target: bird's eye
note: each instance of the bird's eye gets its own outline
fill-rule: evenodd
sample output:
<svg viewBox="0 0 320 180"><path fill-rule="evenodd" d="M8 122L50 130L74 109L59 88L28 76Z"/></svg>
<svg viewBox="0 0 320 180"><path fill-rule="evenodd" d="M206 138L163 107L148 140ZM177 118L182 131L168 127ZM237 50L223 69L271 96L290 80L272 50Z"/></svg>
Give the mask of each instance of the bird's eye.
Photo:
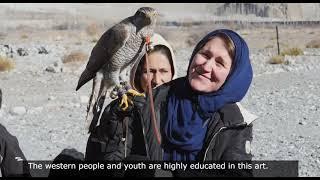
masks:
<svg viewBox="0 0 320 180"><path fill-rule="evenodd" d="M141 17L145 16L145 13L144 13L140 11L138 11L137 14L137 16L143 16Z"/></svg>

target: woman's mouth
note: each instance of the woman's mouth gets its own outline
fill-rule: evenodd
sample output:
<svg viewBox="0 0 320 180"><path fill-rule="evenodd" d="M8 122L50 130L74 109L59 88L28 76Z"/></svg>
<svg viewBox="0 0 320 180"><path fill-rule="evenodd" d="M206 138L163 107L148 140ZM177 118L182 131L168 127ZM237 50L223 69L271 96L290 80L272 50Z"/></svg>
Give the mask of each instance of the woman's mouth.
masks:
<svg viewBox="0 0 320 180"><path fill-rule="evenodd" d="M202 74L201 66L200 68L199 66L195 68L195 72L199 75L211 81L211 77L207 77L203 72Z"/></svg>

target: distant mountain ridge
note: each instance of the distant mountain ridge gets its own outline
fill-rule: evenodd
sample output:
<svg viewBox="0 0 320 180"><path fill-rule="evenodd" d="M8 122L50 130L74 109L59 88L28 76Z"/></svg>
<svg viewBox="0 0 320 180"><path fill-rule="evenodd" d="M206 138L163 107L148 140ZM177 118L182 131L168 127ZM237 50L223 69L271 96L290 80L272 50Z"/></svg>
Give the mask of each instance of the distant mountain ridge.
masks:
<svg viewBox="0 0 320 180"><path fill-rule="evenodd" d="M254 15L258 17L262 17L277 18L285 20L320 20L320 3L303 3L305 4L299 3L221 3L215 7L208 7L214 9L214 14L218 16L227 16L233 14L250 15Z"/></svg>
<svg viewBox="0 0 320 180"><path fill-rule="evenodd" d="M283 21L320 21L320 3L169 3L99 3L43 3L0 3L0 19L5 19L9 17L13 19L25 19L29 18L38 19L48 19L52 18L65 19L60 16L71 17L75 17L82 19L85 17L101 20L107 20L115 22L134 13L139 7L146 6L150 6L155 8L163 15L158 19L161 21L208 21L223 20L262 21L270 21L274 20ZM16 14L17 11L25 13Z"/></svg>

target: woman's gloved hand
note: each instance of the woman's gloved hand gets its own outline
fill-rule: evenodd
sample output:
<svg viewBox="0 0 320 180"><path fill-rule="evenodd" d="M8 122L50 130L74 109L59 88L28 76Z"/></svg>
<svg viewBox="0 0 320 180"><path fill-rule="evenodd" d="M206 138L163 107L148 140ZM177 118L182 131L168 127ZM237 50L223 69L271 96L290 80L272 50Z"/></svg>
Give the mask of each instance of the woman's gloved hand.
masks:
<svg viewBox="0 0 320 180"><path fill-rule="evenodd" d="M120 125L119 123L125 119L125 117L127 117L131 116L134 109L140 109L144 107L146 101L145 97L137 96L131 98L133 103L125 110L124 110L120 107L120 103L121 99L117 99L113 101L104 109L102 113L103 113L98 126L95 125L98 123L99 112L95 115L93 120L89 128L89 132L98 131L102 134L99 135L106 138L109 137L113 137L117 130L119 129ZM102 98L100 102L101 102L105 101ZM102 107L102 103L98 106Z"/></svg>
<svg viewBox="0 0 320 180"><path fill-rule="evenodd" d="M146 102L146 98L142 96L133 96L135 97L130 97L133 103L129 105L129 107L125 110L122 109L120 105L121 98L120 100L119 98L111 102L104 110L102 117L102 119L104 119L108 117L110 117L113 119L122 120L124 117L129 116L132 114L133 109L142 108L144 107Z"/></svg>
<svg viewBox="0 0 320 180"><path fill-rule="evenodd" d="M121 119L131 114L133 108L131 104L126 110L123 110L120 105L120 100L119 98L111 102L109 107L106 107L106 109L104 111L103 117L107 110L107 112L109 112L108 114L111 116L117 117Z"/></svg>

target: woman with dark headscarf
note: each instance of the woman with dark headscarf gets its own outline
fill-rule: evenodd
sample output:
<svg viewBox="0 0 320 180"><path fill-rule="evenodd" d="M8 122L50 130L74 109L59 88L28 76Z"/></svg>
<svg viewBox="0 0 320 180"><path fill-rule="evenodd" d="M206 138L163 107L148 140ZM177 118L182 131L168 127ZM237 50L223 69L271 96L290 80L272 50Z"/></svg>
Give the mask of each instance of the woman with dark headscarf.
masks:
<svg viewBox="0 0 320 180"><path fill-rule="evenodd" d="M253 74L249 58L249 50L247 44L236 32L225 29L220 29L212 32L205 36L196 46L190 58L187 75L164 84L160 86L153 91L154 106L157 122L154 122L151 117L149 98L143 101L140 97L135 101L134 106L136 110L131 112L131 119L129 125L129 132L127 145L128 149L128 156L143 157L152 161L167 161L174 162L178 161L191 162L220 161L251 161L252 158L250 144L252 139L252 122L254 118L247 117L243 112L241 106L237 103L242 100L248 90L252 80ZM226 174L222 171L207 170L202 170L200 175L219 176L221 175L242 175L246 171L228 171ZM198 171L175 171L176 175L192 175L191 172L198 176ZM113 107L104 112L105 116L112 114L122 115Z"/></svg>
<svg viewBox="0 0 320 180"><path fill-rule="evenodd" d="M127 132L131 130L127 127L134 121L128 119L134 113L134 109L127 117L125 112L120 112L115 114L115 110L120 110L119 103L118 105L119 99L107 106L104 112L104 115L101 119L100 125L93 121L90 126L90 136L87 143L85 160L102 160L117 161L122 160L127 157L127 154L130 154L131 146L129 148L128 143L131 139ZM133 89L141 93L145 93L147 89L147 69L145 61L145 56L148 55L148 60L150 75L151 73L150 83L153 88L157 87L176 78L176 65L174 52L170 44L159 34L155 33L150 40L152 48L142 57L140 62L136 63L132 68L130 72L130 84ZM109 110L111 105L114 109Z"/></svg>

